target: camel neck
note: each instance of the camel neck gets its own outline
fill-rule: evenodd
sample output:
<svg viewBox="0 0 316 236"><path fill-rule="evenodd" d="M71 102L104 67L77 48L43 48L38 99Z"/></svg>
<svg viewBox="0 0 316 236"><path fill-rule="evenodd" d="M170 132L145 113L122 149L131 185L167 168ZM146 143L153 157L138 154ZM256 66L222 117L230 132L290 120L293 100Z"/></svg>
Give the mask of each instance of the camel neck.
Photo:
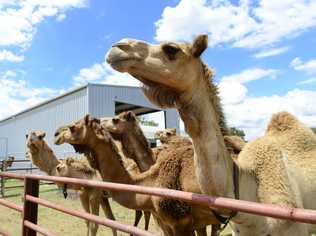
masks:
<svg viewBox="0 0 316 236"><path fill-rule="evenodd" d="M59 163L59 162L52 150L45 142L41 145L43 146L36 152L32 152L31 151L33 164L37 166L40 170L51 176L57 175L56 174L56 167Z"/></svg>
<svg viewBox="0 0 316 236"><path fill-rule="evenodd" d="M96 141L91 139L90 143L90 147L93 151L95 155L97 166L103 180L106 181L125 184L131 184L142 185L142 181L137 182L132 178L128 172L124 167L121 158L122 158L118 152L117 148L111 139L109 142L97 139ZM138 194L130 192L121 192L113 191L111 195L113 199L122 205L129 208L134 209L148 209L148 196L146 195Z"/></svg>
<svg viewBox="0 0 316 236"><path fill-rule="evenodd" d="M139 127L133 127L135 128L131 130L125 134L121 137L123 151L126 156L127 157L132 159L135 161L141 172L143 172L149 169L155 163L153 153L147 140L142 131Z"/></svg>
<svg viewBox="0 0 316 236"><path fill-rule="evenodd" d="M200 92L194 93L190 102L185 105L180 107L179 112L181 117L184 122L186 131L192 139L194 147L194 160L197 178L202 192L209 195L218 196L234 197L233 191L232 170L233 163L228 154L224 142L224 140L220 125L219 116L216 112L218 112L218 108L214 106L214 102L218 102L218 97L210 97L213 96L217 96L217 94L211 94L210 87L211 86L204 84L209 82L202 78L200 83L195 90Z"/></svg>
<svg viewBox="0 0 316 236"><path fill-rule="evenodd" d="M118 152L116 147L114 143L110 141L106 142L102 140L97 139L90 142L90 147L93 151L95 155L94 157L97 164L97 168L98 168L103 180L108 181L119 183L131 183L132 181L130 176L123 166L120 155Z"/></svg>

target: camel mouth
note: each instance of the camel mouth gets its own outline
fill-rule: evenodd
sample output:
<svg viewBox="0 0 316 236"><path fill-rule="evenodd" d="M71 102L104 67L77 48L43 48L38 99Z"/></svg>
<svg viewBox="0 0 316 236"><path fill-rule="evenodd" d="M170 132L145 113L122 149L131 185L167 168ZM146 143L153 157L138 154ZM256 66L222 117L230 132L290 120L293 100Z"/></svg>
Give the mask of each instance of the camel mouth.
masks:
<svg viewBox="0 0 316 236"><path fill-rule="evenodd" d="M126 72L128 68L132 67L134 65L140 61L141 61L141 58L137 57L137 55L132 55L134 56L129 55L129 54L118 47L114 46L108 51L106 58L107 63L115 70L119 71L120 72Z"/></svg>

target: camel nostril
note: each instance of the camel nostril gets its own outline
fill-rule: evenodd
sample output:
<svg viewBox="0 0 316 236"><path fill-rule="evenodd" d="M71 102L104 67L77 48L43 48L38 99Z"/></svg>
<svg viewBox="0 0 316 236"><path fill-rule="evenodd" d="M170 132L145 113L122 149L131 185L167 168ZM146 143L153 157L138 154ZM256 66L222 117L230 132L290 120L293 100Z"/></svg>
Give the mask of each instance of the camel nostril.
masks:
<svg viewBox="0 0 316 236"><path fill-rule="evenodd" d="M127 43L125 42L119 42L114 44L113 43L112 47L116 47L122 50L127 50L132 47Z"/></svg>
<svg viewBox="0 0 316 236"><path fill-rule="evenodd" d="M59 132L55 132L54 136L57 137L60 133Z"/></svg>
<svg viewBox="0 0 316 236"><path fill-rule="evenodd" d="M57 171L60 171L62 169L60 168L62 167L58 166L56 167Z"/></svg>

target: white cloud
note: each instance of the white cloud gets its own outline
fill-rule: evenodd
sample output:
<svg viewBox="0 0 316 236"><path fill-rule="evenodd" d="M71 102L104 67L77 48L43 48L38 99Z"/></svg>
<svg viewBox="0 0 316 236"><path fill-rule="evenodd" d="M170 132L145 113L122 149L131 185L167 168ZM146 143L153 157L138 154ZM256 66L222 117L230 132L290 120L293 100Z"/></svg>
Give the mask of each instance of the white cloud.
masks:
<svg viewBox="0 0 316 236"><path fill-rule="evenodd" d="M311 78L306 80L296 83L300 85L305 85L315 83L316 82L316 78Z"/></svg>
<svg viewBox="0 0 316 236"><path fill-rule="evenodd" d="M276 70L267 70L255 68L256 69L251 69L245 70L238 74L223 77L219 85L220 94L222 99L222 102L228 123L231 126L243 129L245 131L247 139L251 139L262 135L273 113L281 111L287 111L292 113L309 126L316 126L316 108L315 104L316 98L316 91L294 89L281 96L280 95L256 97L248 95L248 90L245 84L250 81L261 79L268 77L275 77Z"/></svg>
<svg viewBox="0 0 316 236"><path fill-rule="evenodd" d="M266 77L270 77L275 78L276 74L277 74L277 70L272 69L252 68L251 69L247 69L237 74L226 76L222 77L222 82L232 82L245 83L256 80Z"/></svg>
<svg viewBox="0 0 316 236"><path fill-rule="evenodd" d="M306 62L303 62L298 56L291 61L290 66L294 68L295 70L299 71L303 71L309 73L316 73L316 59L310 60Z"/></svg>
<svg viewBox="0 0 316 236"><path fill-rule="evenodd" d="M126 73L121 73L114 70L110 67L106 61L103 61L105 62L93 64L91 67L80 69L79 74L73 77L73 81L76 86L88 83L98 83L120 85L135 86L139 86L140 83L135 79L133 77Z"/></svg>
<svg viewBox="0 0 316 236"><path fill-rule="evenodd" d="M275 43L285 38L294 37L316 25L316 1L292 0L282 1L266 0L262 0L255 4L247 0L241 0L236 5L227 0L215 0L211 1L203 0L181 0L177 6L173 7L166 7L163 12L162 17L156 23L156 38L158 41L171 40L189 40L198 33L205 32L209 34L210 41L210 45L215 45L223 43L231 43L234 47L251 48L256 48Z"/></svg>
<svg viewBox="0 0 316 236"><path fill-rule="evenodd" d="M1 119L18 112L25 109L25 108L33 106L49 98L59 95L63 91L43 87L41 88L35 88L30 86L25 80L21 80L17 79L18 73L14 71L8 71L0 75L0 119Z"/></svg>
<svg viewBox="0 0 316 236"><path fill-rule="evenodd" d="M2 61L19 62L23 61L24 60L24 56L22 54L21 56L17 55L10 51L4 49L0 51L0 62Z"/></svg>
<svg viewBox="0 0 316 236"><path fill-rule="evenodd" d="M241 102L246 98L248 91L247 87L244 84L254 80L258 80L264 78L276 78L277 70L270 69L254 68L244 70L240 73L222 77L220 82L218 85L222 95L222 100L223 104L237 104Z"/></svg>
<svg viewBox="0 0 316 236"><path fill-rule="evenodd" d="M81 8L86 6L87 2L86 0L57 0L53 1L45 0L26 0L22 1L0 1L0 47L16 46L20 48L24 48L30 45L36 31L38 24L42 22L45 18L50 17L57 17L57 21L64 17L65 11L74 8Z"/></svg>
<svg viewBox="0 0 316 236"><path fill-rule="evenodd" d="M257 58L262 58L274 56L281 54L289 50L289 48L287 47L282 47L280 48L273 48L266 50L261 51L255 54L254 57Z"/></svg>
<svg viewBox="0 0 316 236"><path fill-rule="evenodd" d="M57 21L59 22L63 21L66 17L67 16L63 13L61 14L59 14L56 18Z"/></svg>
<svg viewBox="0 0 316 236"><path fill-rule="evenodd" d="M262 135L273 113L281 111L287 111L298 117L301 121L306 123L308 126L315 127L316 123L316 108L315 104L316 98L316 91L294 89L282 96L278 96L250 97L246 97L243 101L238 104L225 104L224 109L229 125L243 129L246 133L247 138L251 139Z"/></svg>

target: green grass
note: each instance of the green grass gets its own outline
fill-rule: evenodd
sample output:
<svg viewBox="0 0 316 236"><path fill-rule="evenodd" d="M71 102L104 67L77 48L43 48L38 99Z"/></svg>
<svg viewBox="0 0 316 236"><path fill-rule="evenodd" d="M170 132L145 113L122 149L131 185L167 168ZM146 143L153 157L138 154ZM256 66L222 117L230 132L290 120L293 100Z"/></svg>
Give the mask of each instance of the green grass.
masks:
<svg viewBox="0 0 316 236"><path fill-rule="evenodd" d="M57 235L77 236L86 235L86 225L84 220L50 209L39 206L38 224L43 227L48 229ZM64 199L62 195L55 185L40 185L40 197L60 205L73 209L82 210L80 202L74 193L69 195L68 199ZM13 236L21 235L21 215L16 211L0 206L0 228L7 230ZM125 208L112 201L111 202L112 209L117 220L132 225L134 220L134 211ZM22 188L6 189L6 199L17 204L22 205ZM103 225L99 227L98 235L112 235L111 230ZM154 233L159 234L159 230L152 219L151 219L149 231ZM24 184L20 181L14 180L8 180L5 186L14 186ZM144 228L144 223L143 219L138 227ZM119 235L127 235L129 234L119 232ZM104 216L101 208L100 207L100 215ZM230 231L226 229L224 235Z"/></svg>

